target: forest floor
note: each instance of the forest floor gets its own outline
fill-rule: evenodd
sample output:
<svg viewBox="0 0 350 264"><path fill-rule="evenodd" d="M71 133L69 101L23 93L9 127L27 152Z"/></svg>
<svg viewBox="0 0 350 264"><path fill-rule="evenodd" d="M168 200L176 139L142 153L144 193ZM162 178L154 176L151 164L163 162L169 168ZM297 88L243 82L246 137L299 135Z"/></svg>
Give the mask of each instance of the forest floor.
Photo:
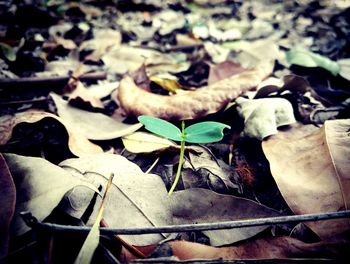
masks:
<svg viewBox="0 0 350 264"><path fill-rule="evenodd" d="M198 0L140 1L94 0L76 1L54 0L0 1L0 191L0 263L301 263L347 263L350 259L350 210L350 5L349 1L272 0L252 1Z"/></svg>

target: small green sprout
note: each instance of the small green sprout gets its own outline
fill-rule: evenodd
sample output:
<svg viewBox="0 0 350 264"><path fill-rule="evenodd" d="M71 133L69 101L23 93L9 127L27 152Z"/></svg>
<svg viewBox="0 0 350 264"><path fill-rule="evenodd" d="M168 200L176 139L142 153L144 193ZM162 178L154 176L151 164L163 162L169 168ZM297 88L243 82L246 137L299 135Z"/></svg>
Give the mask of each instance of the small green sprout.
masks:
<svg viewBox="0 0 350 264"><path fill-rule="evenodd" d="M145 125L145 129L146 129L153 133L171 140L177 141L181 141L179 162L175 179L168 194L171 195L173 192L179 180L184 158L185 142L192 143L208 143L217 142L223 139L223 129L231 127L222 123L210 121L198 123L185 128L185 123L183 120L181 123L181 130L177 127L169 122L161 119L150 116L142 116L138 117L139 122Z"/></svg>

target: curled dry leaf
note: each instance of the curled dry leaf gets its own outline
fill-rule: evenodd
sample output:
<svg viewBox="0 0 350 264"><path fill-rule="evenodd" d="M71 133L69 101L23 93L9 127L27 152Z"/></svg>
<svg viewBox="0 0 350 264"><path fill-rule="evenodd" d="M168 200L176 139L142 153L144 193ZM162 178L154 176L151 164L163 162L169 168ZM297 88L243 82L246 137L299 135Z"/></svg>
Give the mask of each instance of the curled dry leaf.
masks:
<svg viewBox="0 0 350 264"><path fill-rule="evenodd" d="M258 63L254 69L250 69L226 79L220 81L213 84L194 91L188 91L171 96L160 95L151 93L140 88L136 85L131 77L126 76L121 80L119 88L118 97L121 106L126 113L137 116L142 115L149 115L159 117L168 120L182 120L198 118L216 112L228 104L232 100L242 93L255 87L265 78L271 73L274 63L271 61L266 60Z"/></svg>
<svg viewBox="0 0 350 264"><path fill-rule="evenodd" d="M270 164L272 174L281 192L291 209L297 214L328 212L349 209L350 203L350 137L349 133L350 123L350 119L326 121L324 126L320 129L315 130L313 126L304 126L298 125L287 131L281 132L274 136L263 142L263 150ZM306 223L308 226L322 238L326 238L350 229L350 224L348 219L333 220Z"/></svg>
<svg viewBox="0 0 350 264"><path fill-rule="evenodd" d="M244 134L249 137L256 138L261 140L269 136L278 133L277 128L281 126L289 125L296 122L294 117L293 108L290 102L283 98L270 98L256 99L252 100L241 97L236 100L238 108L238 112L244 119Z"/></svg>
<svg viewBox="0 0 350 264"><path fill-rule="evenodd" d="M91 109L95 108L104 109L104 106L100 99L96 98L90 91L90 90L85 87L83 83L79 80L77 80L75 84L75 90L70 94L69 95L69 103L73 105L78 105L85 109Z"/></svg>
<svg viewBox="0 0 350 264"><path fill-rule="evenodd" d="M52 93L50 94L56 105L58 114L63 121L68 124L72 127L77 130L87 138L93 140L108 140L117 138L126 135L135 131L140 128L143 124L138 123L130 125L131 124L126 124L108 116L101 113L90 112L79 109L69 105L68 102L63 99L57 94Z"/></svg>
<svg viewBox="0 0 350 264"><path fill-rule="evenodd" d="M50 113L41 111L33 110L29 110L29 111L17 113L16 115L12 116L9 115L0 117L0 145L4 145L11 139L13 129L19 124L24 122L29 123L35 123L45 118L52 118L56 120L62 124L66 129L69 135L68 144L69 149L74 155L79 156L88 154L99 153L103 151L99 146L92 143L83 135L77 131L68 124L58 117Z"/></svg>
<svg viewBox="0 0 350 264"><path fill-rule="evenodd" d="M4 158L0 152L0 190L2 197L0 203L0 259L6 256L8 252L9 232L10 224L14 214L15 209L16 195L16 191L14 183L11 174Z"/></svg>

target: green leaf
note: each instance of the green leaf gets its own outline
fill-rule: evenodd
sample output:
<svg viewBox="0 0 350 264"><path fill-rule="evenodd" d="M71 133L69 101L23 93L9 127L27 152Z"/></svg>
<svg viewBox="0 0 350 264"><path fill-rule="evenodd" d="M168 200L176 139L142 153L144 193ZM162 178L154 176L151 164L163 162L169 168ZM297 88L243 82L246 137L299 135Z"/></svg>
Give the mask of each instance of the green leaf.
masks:
<svg viewBox="0 0 350 264"><path fill-rule="evenodd" d="M185 141L191 143L207 143L216 142L222 140L223 136L223 129L225 128L229 128L230 130L230 126L227 125L222 123L210 121L206 122L203 122L195 124L190 126L185 129Z"/></svg>
<svg viewBox="0 0 350 264"><path fill-rule="evenodd" d="M339 71L340 71L340 67L338 63L329 59L328 58L315 53L303 50L297 49L291 49L293 50L289 50L286 54L286 57L289 63L301 66L308 67L319 67L323 68L327 70L335 76L338 75Z"/></svg>
<svg viewBox="0 0 350 264"><path fill-rule="evenodd" d="M6 59L12 62L16 60L16 53L14 48L4 43L0 43L0 49Z"/></svg>
<svg viewBox="0 0 350 264"><path fill-rule="evenodd" d="M146 116L144 115L139 117L138 118L139 122L145 125L145 128L151 132L169 139L177 141L182 141L181 130L174 125L164 120L150 116Z"/></svg>

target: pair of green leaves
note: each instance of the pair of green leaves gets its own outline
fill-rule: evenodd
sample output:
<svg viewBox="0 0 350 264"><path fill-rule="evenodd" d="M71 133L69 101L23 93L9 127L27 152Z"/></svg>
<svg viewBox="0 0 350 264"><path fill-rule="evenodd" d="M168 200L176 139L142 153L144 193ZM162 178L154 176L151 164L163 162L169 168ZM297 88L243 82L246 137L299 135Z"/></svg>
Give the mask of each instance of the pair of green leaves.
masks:
<svg viewBox="0 0 350 264"><path fill-rule="evenodd" d="M177 127L169 122L161 119L150 116L140 116L138 119L140 123L144 124L146 129L153 133L172 140L177 141L183 141L191 143L209 143L216 142L222 140L223 136L223 128L230 128L230 126L222 123L210 121L198 123L190 126L184 129L184 133Z"/></svg>

